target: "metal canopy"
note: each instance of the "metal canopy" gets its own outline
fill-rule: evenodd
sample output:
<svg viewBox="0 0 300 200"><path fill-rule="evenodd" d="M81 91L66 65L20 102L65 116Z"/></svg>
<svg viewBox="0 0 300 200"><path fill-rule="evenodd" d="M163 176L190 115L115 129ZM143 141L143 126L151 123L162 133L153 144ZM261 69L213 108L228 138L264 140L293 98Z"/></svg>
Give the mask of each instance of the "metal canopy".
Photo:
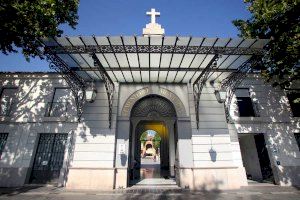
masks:
<svg viewBox="0 0 300 200"><path fill-rule="evenodd" d="M229 105L234 88L238 85L245 75L251 68L251 63L264 54L264 46L270 41L266 39L218 38L186 37L158 36L92 36L80 37L68 37L48 38L43 40L45 47L45 53L52 67L63 75L72 88L77 103L79 119L82 112L82 106L84 102L84 92L86 88L86 82L103 81L107 92L107 96L109 104L109 127L111 128L114 82L137 83L193 83L197 128L199 128L199 102L204 84L211 78L212 81L220 79L222 89L227 86L228 96L225 104ZM229 107L225 105L227 116Z"/></svg>
<svg viewBox="0 0 300 200"><path fill-rule="evenodd" d="M223 56L217 61L217 66L212 72L236 71L240 66L254 55L260 55L264 53L263 47L270 41L266 39L218 38L186 37L160 36L152 36L148 37L142 36L79 36L77 37L61 37L44 39L45 49L45 53L54 54L58 57L68 66L86 81L94 81L101 80L101 75L98 67L94 65L94 61L91 55L95 54L99 62L103 67L113 82L144 82L181 83L194 82L211 61L216 54Z"/></svg>

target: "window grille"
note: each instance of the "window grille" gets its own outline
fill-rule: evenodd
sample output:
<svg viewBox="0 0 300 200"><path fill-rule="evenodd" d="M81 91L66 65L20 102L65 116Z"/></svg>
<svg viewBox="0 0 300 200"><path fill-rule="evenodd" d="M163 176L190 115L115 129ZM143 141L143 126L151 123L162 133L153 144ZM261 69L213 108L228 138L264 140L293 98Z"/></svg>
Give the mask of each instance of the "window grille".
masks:
<svg viewBox="0 0 300 200"><path fill-rule="evenodd" d="M12 108L13 104L14 105L16 93L17 88L3 88L1 92L0 103L0 116L9 116L11 112Z"/></svg>

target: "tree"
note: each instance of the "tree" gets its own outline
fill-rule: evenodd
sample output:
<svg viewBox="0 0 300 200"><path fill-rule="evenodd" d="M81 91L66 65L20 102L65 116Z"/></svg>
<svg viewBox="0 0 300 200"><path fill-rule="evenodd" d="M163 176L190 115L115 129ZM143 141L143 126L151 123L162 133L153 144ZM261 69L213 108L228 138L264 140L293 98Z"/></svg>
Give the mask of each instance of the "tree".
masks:
<svg viewBox="0 0 300 200"><path fill-rule="evenodd" d="M292 82L299 79L300 60L299 56L300 40L300 0L243 0L248 5L248 9L252 15L250 19L246 20L234 20L233 23L240 31L240 36L247 38L262 38L271 39L270 43L266 46L267 53L263 56L261 69L263 77L268 81L272 82L274 86L279 86L282 88L286 88L290 86Z"/></svg>
<svg viewBox="0 0 300 200"><path fill-rule="evenodd" d="M78 16L77 13L79 0L0 0L0 46L2 53L7 54L13 52L17 52L17 48L21 48L24 55L28 61L30 56L34 57L36 56L43 57L41 50L42 44L40 40L41 38L59 36L64 32L58 26L62 24L67 24L73 28L77 25Z"/></svg>

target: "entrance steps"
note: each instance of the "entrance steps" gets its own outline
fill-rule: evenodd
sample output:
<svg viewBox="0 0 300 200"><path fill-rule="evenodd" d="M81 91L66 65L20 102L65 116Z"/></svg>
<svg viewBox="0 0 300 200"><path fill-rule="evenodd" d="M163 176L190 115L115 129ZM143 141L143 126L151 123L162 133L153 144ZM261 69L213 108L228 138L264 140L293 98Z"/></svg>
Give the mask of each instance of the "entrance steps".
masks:
<svg viewBox="0 0 300 200"><path fill-rule="evenodd" d="M147 178L149 179L144 179L137 181L129 188L128 189L164 189L180 189L176 183L175 179L171 179L157 178Z"/></svg>

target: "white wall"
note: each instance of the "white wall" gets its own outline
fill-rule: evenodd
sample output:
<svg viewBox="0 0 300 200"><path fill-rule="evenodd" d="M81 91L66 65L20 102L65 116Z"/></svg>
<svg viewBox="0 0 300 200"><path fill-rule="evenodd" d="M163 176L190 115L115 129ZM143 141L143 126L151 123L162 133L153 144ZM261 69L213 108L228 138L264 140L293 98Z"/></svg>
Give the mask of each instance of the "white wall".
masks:
<svg viewBox="0 0 300 200"><path fill-rule="evenodd" d="M217 101L214 93L214 89L208 82L204 87L201 94L199 105L199 129L197 129L196 118L195 106L193 92L192 87L193 86L189 85L189 95L188 93L192 125L192 140L193 144L194 166L199 168L210 167L226 167L241 166L241 162L235 163L234 160L235 153L233 151L235 146L230 139L229 133L224 110L224 105ZM239 148L236 154L240 154Z"/></svg>
<svg viewBox="0 0 300 200"><path fill-rule="evenodd" d="M248 133L264 133L270 159L276 182L282 185L300 185L300 153L293 133L300 132L300 118L292 117L290 106L285 92L279 88L272 87L269 83L265 83L259 75L249 75L239 86L239 88L249 88L251 97L254 102L257 102L260 115L260 117L238 117L237 112L236 99L234 96L231 106L230 112L233 119L234 123L229 125L229 132L233 135L237 133L239 134ZM277 165L279 161L281 165Z"/></svg>
<svg viewBox="0 0 300 200"><path fill-rule="evenodd" d="M108 113L108 103L105 88L103 83L97 83L96 85L98 92L95 102L85 104L81 122L78 125L77 120L75 102L71 92L68 100L70 104L68 111L64 117L55 118L51 117L45 117L46 104L51 101L55 87L68 87L64 79L55 73L22 73L16 74L12 73L4 74L0 74L0 89L7 87L18 87L15 104L9 117L0 117L0 133L8 133L8 138L0 162L0 186L16 186L23 185L28 180L33 162L38 141L39 134L48 133L69 133L68 141L62 173L62 177L68 177L63 174L74 168L113 168L114 152L117 103L118 96L117 92L114 96L114 100L112 128L109 130ZM61 184L65 184L67 179L61 178ZM116 85L116 92L118 89L118 85Z"/></svg>

